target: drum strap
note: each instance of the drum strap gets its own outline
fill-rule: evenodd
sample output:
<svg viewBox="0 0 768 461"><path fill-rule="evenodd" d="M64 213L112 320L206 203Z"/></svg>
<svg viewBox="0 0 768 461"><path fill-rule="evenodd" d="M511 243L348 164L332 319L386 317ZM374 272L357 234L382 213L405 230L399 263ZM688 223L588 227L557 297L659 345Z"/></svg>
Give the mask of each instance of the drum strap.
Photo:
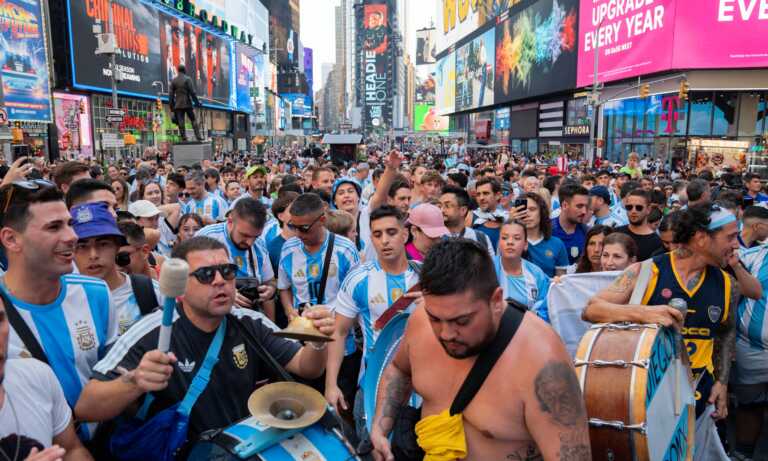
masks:
<svg viewBox="0 0 768 461"><path fill-rule="evenodd" d="M489 346L481 352L454 399L450 409L450 415L455 415L461 413L469 405L502 354L517 331L528 308L515 301L508 299L506 308L502 316L497 333Z"/></svg>
<svg viewBox="0 0 768 461"><path fill-rule="evenodd" d="M317 304L325 304L325 293L329 269L329 265L330 266L334 248L335 234L329 232L330 234L323 265L321 278L317 298Z"/></svg>
<svg viewBox="0 0 768 461"><path fill-rule="evenodd" d="M637 305L641 304L650 280L652 270L653 260L649 259L642 262L639 274L629 302L630 305Z"/></svg>
<svg viewBox="0 0 768 461"><path fill-rule="evenodd" d="M390 320L397 314L405 310L411 304L415 301L415 298L409 297L404 294L399 298L380 316L377 319L374 323L374 330L382 330ZM421 289L420 283L417 283L405 292L406 294L422 290Z"/></svg>

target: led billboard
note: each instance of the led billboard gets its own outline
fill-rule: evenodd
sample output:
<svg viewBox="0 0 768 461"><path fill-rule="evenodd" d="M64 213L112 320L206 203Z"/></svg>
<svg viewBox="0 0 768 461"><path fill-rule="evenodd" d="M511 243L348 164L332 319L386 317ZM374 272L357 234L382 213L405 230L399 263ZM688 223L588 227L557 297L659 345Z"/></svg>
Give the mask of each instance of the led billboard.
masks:
<svg viewBox="0 0 768 461"><path fill-rule="evenodd" d="M455 110L460 111L494 104L494 72L495 38L494 29L491 28L460 48L456 50L456 97Z"/></svg>

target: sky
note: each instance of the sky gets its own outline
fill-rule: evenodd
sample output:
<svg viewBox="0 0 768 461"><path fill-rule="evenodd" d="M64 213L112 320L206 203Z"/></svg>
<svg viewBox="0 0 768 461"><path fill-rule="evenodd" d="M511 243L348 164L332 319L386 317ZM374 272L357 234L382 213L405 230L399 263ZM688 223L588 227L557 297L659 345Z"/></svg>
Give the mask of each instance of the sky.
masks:
<svg viewBox="0 0 768 461"><path fill-rule="evenodd" d="M313 49L314 56L313 75L318 76L313 85L313 93L322 88L324 82L320 81L322 63L335 63L335 6L339 5L339 0L300 0L301 40L304 46ZM436 22L436 0L405 0L410 22L409 35L406 39L407 51L413 60L415 58L416 38L416 30L428 26L431 20Z"/></svg>

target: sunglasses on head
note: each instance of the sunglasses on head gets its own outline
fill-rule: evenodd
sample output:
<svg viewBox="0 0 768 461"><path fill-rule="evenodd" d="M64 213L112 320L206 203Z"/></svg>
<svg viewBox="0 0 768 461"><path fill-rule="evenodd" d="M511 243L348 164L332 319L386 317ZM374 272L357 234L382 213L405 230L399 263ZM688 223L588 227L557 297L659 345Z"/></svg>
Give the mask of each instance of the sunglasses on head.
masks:
<svg viewBox="0 0 768 461"><path fill-rule="evenodd" d="M297 225L290 223L285 223L289 230L295 231L301 233L308 233L311 229L319 220L324 214L320 214L312 223L304 225Z"/></svg>
<svg viewBox="0 0 768 461"><path fill-rule="evenodd" d="M33 191L44 188L55 187L55 184L49 181L41 179L35 179L31 180L25 180L15 181L10 184L3 209L3 214L6 213L11 202L15 189L22 189L28 191Z"/></svg>
<svg viewBox="0 0 768 461"><path fill-rule="evenodd" d="M625 208L627 211L631 211L634 209L639 212L641 212L644 210L645 206L646 205L633 205L629 204L625 206Z"/></svg>
<svg viewBox="0 0 768 461"><path fill-rule="evenodd" d="M224 280L229 281L233 280L236 277L238 266L230 263L231 264L225 264L201 267L189 274L190 276L194 276L201 284L211 284L214 280L217 271L221 275Z"/></svg>

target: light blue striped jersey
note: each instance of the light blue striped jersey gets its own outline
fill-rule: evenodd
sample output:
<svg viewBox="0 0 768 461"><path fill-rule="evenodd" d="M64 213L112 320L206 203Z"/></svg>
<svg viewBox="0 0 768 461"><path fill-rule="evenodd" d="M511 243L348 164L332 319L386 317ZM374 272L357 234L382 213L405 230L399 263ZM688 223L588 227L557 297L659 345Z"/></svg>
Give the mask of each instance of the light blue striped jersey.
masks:
<svg viewBox="0 0 768 461"><path fill-rule="evenodd" d="M746 341L752 349L768 350L768 317L766 313L766 301L768 297L768 245L761 245L740 251L741 259L749 272L757 277L762 286L763 296L758 300L742 297L737 312L737 340Z"/></svg>
<svg viewBox="0 0 768 461"><path fill-rule="evenodd" d="M238 266L238 270L237 277L258 277L262 283L274 279L274 272L271 265L264 239L260 237L256 239L250 250L256 267L256 273L251 265L249 251L240 249L232 242L227 226L227 222L223 222L206 226L201 229L197 232L196 236L204 236L212 238L226 245L229 253L230 261Z"/></svg>
<svg viewBox="0 0 768 461"><path fill-rule="evenodd" d="M158 229L160 233L160 239L157 245L157 251L162 255L166 257L170 257L171 251L175 242L176 242L177 236L173 231L165 218L161 217L159 220L159 224Z"/></svg>
<svg viewBox="0 0 768 461"><path fill-rule="evenodd" d="M410 264L404 273L394 275L386 272L382 269L378 261L374 260L358 266L350 272L344 280L332 307L335 313L351 319L357 319L362 331L364 344L363 355L363 364L365 364L367 353L372 350L379 333L373 326L377 319L399 298L409 289L419 281L419 275ZM408 308L408 312L412 312L413 304ZM361 368L361 377L363 372Z"/></svg>
<svg viewBox="0 0 768 461"><path fill-rule="evenodd" d="M550 281L549 277L536 265L524 259L521 260L522 266L522 274L517 276L507 274L503 268L500 255L493 258L495 269L499 283L502 287L505 299L511 298L528 307L529 310L533 311L543 319L549 321L547 312L542 307L544 304L549 289Z"/></svg>
<svg viewBox="0 0 768 461"><path fill-rule="evenodd" d="M60 382L69 405L74 408L84 385L90 379L92 368L104 354L106 346L116 339L118 330L117 316L112 306L110 291L104 280L81 275L67 274L60 277L61 287L59 295L52 303L45 305L34 305L16 298L7 292L3 283L3 288L11 301L43 349L52 369ZM32 357L17 334L11 327L9 337L8 358Z"/></svg>
<svg viewBox="0 0 768 461"><path fill-rule="evenodd" d="M600 225L612 227L618 227L623 226L628 224L628 220L625 212L623 215L619 213L610 207L609 214L601 218L593 214L592 225Z"/></svg>
<svg viewBox="0 0 768 461"><path fill-rule="evenodd" d="M353 243L348 239L336 234L325 290L325 301L317 300L325 255L331 233L326 230L326 238L320 250L312 254L308 253L299 237L293 237L284 243L281 254L278 272L278 289L291 289L293 296L293 308L297 308L306 302L312 305L322 304L332 305L340 288L342 282L350 271L359 264L359 255Z"/></svg>
<svg viewBox="0 0 768 461"><path fill-rule="evenodd" d="M195 213L202 217L215 221L223 220L229 208L225 200L211 193L205 192L204 198L200 200L196 200L191 198L182 206L182 214Z"/></svg>
<svg viewBox="0 0 768 461"><path fill-rule="evenodd" d="M111 291L112 301L117 318L118 326L118 335L122 335L137 321L142 317L141 311L136 299L133 289L131 279L127 274L121 273L124 278L124 283L115 289ZM162 307L165 299L160 292L159 284L156 280L152 280L156 298L160 307Z"/></svg>
<svg viewBox="0 0 768 461"><path fill-rule="evenodd" d="M264 241L268 244L272 240L279 234L281 230L280 225L278 220L270 216L265 224L264 229L262 233L262 237Z"/></svg>
<svg viewBox="0 0 768 461"><path fill-rule="evenodd" d="M257 200L265 206L269 211L273 201L269 196L261 195ZM229 209L233 208L236 203L241 200L249 197L253 198L250 193L246 191L246 192L241 195L232 202Z"/></svg>

